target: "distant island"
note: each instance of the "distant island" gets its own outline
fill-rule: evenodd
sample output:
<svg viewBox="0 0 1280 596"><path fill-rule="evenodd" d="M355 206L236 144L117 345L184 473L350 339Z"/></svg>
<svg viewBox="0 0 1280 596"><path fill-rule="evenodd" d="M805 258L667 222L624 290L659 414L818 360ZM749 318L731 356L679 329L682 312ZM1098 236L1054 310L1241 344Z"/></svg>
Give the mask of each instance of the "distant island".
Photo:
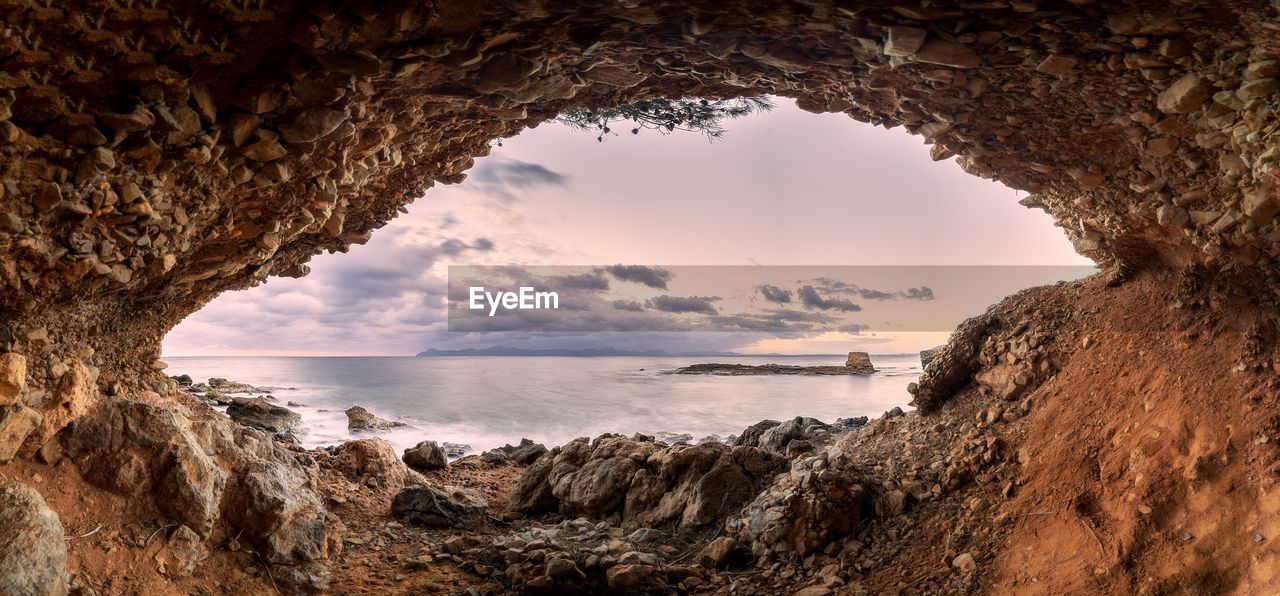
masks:
<svg viewBox="0 0 1280 596"><path fill-rule="evenodd" d="M849 375L868 375L877 372L872 364L868 352L848 352L847 360L843 366L826 365L808 366L783 365L772 363L761 365L714 363L697 364L680 368L671 372L675 374L735 376L754 375L795 375L818 376Z"/></svg>
<svg viewBox="0 0 1280 596"><path fill-rule="evenodd" d="M663 350L647 350L643 351L621 350L614 348L548 349L529 349L500 346L485 348L470 348L451 350L444 350L432 348L418 353L416 357L499 356L507 357L518 356L592 357L788 357L783 354L746 354L735 352L670 352ZM831 354L807 354L801 356L834 356Z"/></svg>

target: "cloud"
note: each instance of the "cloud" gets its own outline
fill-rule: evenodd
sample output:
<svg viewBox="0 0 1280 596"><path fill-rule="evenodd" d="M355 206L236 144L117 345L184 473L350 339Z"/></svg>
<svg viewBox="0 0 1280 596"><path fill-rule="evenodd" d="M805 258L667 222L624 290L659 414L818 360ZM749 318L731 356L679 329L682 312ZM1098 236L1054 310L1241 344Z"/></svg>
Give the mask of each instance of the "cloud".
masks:
<svg viewBox="0 0 1280 596"><path fill-rule="evenodd" d="M917 288L911 288L905 291L904 297L908 299L925 301L930 300L934 300L935 296L933 291L930 287L924 286Z"/></svg>
<svg viewBox="0 0 1280 596"><path fill-rule="evenodd" d="M644 312L644 307L642 303L638 301L616 300L612 302L613 309L635 312Z"/></svg>
<svg viewBox="0 0 1280 596"><path fill-rule="evenodd" d="M766 301L781 304L787 304L792 302L792 291L788 290L784 290L775 285L769 284L764 284L756 288Z"/></svg>
<svg viewBox="0 0 1280 596"><path fill-rule="evenodd" d="M482 193L507 201L515 201L521 193L545 186L567 186L569 179L567 175L549 169L541 165L512 159L493 157L480 161L469 173L466 183Z"/></svg>
<svg viewBox="0 0 1280 596"><path fill-rule="evenodd" d="M860 306L845 298L823 298L812 285L806 285L799 289L797 293L803 305L808 308L814 308L822 310L836 310L846 312L857 312L862 310Z"/></svg>
<svg viewBox="0 0 1280 596"><path fill-rule="evenodd" d="M598 270L586 273L556 276L550 278L555 288L593 290L602 291L610 289L610 281Z"/></svg>
<svg viewBox="0 0 1280 596"><path fill-rule="evenodd" d="M628 281L642 284L652 288L664 290L668 289L667 283L673 276L672 272L660 267L649 267L637 265L626 266L618 264L606 268L607 271L620 281Z"/></svg>
<svg viewBox="0 0 1280 596"><path fill-rule="evenodd" d="M720 296L694 296L682 297L663 295L648 299L648 305L658 311L672 313L696 313L714 315L718 313L712 302L720 300Z"/></svg>
<svg viewBox="0 0 1280 596"><path fill-rule="evenodd" d="M935 296L932 289L926 286L915 288L910 288L904 291L886 291L862 287L839 280L825 277L817 277L812 281L817 290L829 294L855 295L864 300L894 300L901 299L927 301L934 300Z"/></svg>

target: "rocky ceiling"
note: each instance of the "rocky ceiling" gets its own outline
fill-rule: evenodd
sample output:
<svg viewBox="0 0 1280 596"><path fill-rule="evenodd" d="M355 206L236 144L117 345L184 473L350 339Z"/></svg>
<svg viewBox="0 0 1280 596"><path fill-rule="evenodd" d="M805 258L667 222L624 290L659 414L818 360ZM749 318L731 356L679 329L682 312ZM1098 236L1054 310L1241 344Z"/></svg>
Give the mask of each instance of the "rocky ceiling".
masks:
<svg viewBox="0 0 1280 596"><path fill-rule="evenodd" d="M494 141L543 122L568 107L616 105L646 97L782 95L815 112L843 112L860 121L906 128L930 144L937 160L956 156L965 170L1032 193L1024 202L1050 211L1082 252L1107 265L1196 264L1274 281L1280 234L1276 222L1277 36L1274 10L1266 2L1129 2L990 0L909 3L836 0L682 2L666 0L373 2L226 0L163 2L156 0L0 0L0 246L0 346L29 356L33 388L52 384L74 359L100 367L106 384L129 382L154 362L163 333L220 292L261 284L269 275L302 276L311 255L363 242L436 183L457 183Z"/></svg>

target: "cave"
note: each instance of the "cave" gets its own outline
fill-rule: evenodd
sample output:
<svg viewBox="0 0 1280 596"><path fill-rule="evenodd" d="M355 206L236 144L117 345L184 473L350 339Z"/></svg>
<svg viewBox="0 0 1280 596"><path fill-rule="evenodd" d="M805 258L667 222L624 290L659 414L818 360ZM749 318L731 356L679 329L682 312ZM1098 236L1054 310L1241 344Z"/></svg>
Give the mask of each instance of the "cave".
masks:
<svg viewBox="0 0 1280 596"><path fill-rule="evenodd" d="M1105 273L1091 280L1028 290L961 326L914 391L919 429L973 420L967 436L955 436L950 459L975 462L938 482L936 495L898 478L861 476L879 517L958 515L976 506L953 489L973 484L990 489L982 507L1001 507L988 521L961 520L994 546L976 557L953 552L938 573L964 572L963 590L1040 589L1125 591L1274 589L1274 434L1276 257L1280 252L1276 187L1277 75L1274 6L1256 2L945 1L912 3L833 0L684 2L627 0L591 2L265 2L237 0L171 5L150 0L4 1L0 81L0 285L0 475L21 477L68 457L58 482L123 495L142 485L157 496L134 504L181 522L195 544L244 534L273 563L295 571L301 591L340 549L335 520L314 494L264 506L269 486L305 487L294 457L180 403L158 357L163 334L221 292L252 287L272 276L304 276L310 256L362 243L435 184L456 184L492 144L574 107L601 108L652 98L781 96L808 110L906 130L925 138L935 159L955 158L967 172L1030 193L1023 204L1044 209ZM910 548L861 574L867 587L902 587L929 553ZM756 548L762 558L816 550L848 534L819 528L784 549ZM1071 570L1026 554L1039 531L1057 537L1049 550L1073 559ZM1021 403L1024 426L993 436L1007 403ZM802 529L825 508L819 497L791 514ZM996 458L1011 468L995 476L981 468ZM895 432L865 438L885 450Z"/></svg>

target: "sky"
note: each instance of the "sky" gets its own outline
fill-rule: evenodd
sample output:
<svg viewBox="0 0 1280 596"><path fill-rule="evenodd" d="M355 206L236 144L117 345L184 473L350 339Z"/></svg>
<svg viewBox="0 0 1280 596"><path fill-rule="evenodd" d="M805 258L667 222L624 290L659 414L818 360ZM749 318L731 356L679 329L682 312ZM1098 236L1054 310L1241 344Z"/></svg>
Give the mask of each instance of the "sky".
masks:
<svg viewBox="0 0 1280 596"><path fill-rule="evenodd" d="M985 265L1087 265L1047 214L1018 205L1024 194L966 174L951 160L932 162L921 137L860 123L840 114L814 115L781 98L773 111L725 123L726 135L713 142L696 133L663 134L649 130L605 137L548 123L503 141L475 166L462 184L434 187L364 245L345 253L316 255L306 279L271 278L264 286L222 295L173 329L164 341L165 356L226 355L410 355L423 350L505 345L519 347L607 347L680 351L838 353L861 348L880 353L919 350L942 342L946 331L853 332L814 328L801 333L667 330L662 332L516 330L499 333L450 332L447 322L448 266L575 266L580 273L620 264L681 270L686 266L814 267ZM830 294L797 305L816 312L823 300L861 299L852 291L846 297ZM798 278L779 290L798 292L813 281ZM737 280L739 292L760 287Z"/></svg>

